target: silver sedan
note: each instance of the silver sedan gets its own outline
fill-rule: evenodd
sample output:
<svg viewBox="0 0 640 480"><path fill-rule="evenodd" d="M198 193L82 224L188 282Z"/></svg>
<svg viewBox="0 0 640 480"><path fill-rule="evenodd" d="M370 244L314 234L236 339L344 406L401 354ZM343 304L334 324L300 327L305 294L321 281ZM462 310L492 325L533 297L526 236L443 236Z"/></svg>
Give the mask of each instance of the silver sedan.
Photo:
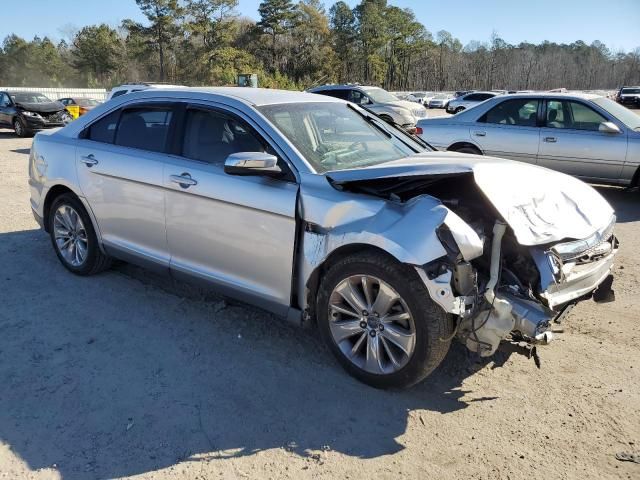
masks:
<svg viewBox="0 0 640 480"><path fill-rule="evenodd" d="M203 284L287 318L297 324L316 324L318 333L348 372L374 387L405 387L422 380L440 364L454 337L482 356L492 355L503 340L532 345L549 342L551 321L583 298L607 299L610 295L610 272L618 245L613 232L615 217L612 208L594 189L577 180L549 170L504 160L438 152L358 106L329 96L249 88L153 90L121 96L97 107L61 130L36 135L29 159L31 206L35 217L49 235L59 261L73 274L90 275L107 269L115 257Z"/></svg>
<svg viewBox="0 0 640 480"><path fill-rule="evenodd" d="M590 182L628 186L640 185L640 116L611 100L600 96L579 94L528 93L498 96L473 108L448 118L421 120L418 124L421 137L432 145L441 150L497 156L539 165L572 175Z"/></svg>

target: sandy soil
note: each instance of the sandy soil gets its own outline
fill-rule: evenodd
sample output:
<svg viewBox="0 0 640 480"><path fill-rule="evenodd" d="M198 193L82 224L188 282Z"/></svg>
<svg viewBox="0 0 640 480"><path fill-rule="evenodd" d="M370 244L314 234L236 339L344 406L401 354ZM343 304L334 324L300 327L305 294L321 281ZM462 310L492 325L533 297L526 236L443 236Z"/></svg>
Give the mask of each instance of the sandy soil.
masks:
<svg viewBox="0 0 640 480"><path fill-rule="evenodd" d="M541 350L542 368L536 369L532 360L504 352L488 363L478 363L459 346L453 348L441 369L419 386L406 392L380 392L360 384L344 373L321 345L315 331L301 331L248 306L223 302L218 296L155 276L125 264L98 276L83 279L70 274L59 263L45 234L38 230L29 210L27 168L30 140L17 140L8 130L0 133L0 478L66 479L147 478L402 478L483 479L574 478L587 479L640 478L640 465L616 460L616 452L640 452L640 298L640 194L602 187L601 191L619 211L618 232L622 245L615 272L617 301L608 304L582 303L570 314L557 341Z"/></svg>

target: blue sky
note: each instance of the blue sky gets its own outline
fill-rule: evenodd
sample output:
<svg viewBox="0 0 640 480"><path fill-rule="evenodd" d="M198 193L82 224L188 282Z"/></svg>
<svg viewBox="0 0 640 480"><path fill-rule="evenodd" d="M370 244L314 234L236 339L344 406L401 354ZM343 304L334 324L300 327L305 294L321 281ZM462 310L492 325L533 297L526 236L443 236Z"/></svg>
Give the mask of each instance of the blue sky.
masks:
<svg viewBox="0 0 640 480"><path fill-rule="evenodd" d="M588 43L598 39L614 50L630 50L640 46L640 0L540 0L530 1L506 0L457 0L453 1L431 0L388 0L391 5L413 9L418 19L433 33L443 29L449 31L464 43L474 40L487 41L494 30L508 42L515 43L522 41L539 42L546 39L560 43L569 43L580 38ZM20 0L3 3L0 15L0 39L13 32L27 38L47 35L57 40L65 36L69 26L80 27L84 25L105 22L115 26L124 18L142 19L134 0ZM257 10L260 0L239 0L238 13L254 19L258 18ZM327 9L333 4L333 0L324 0ZM358 0L346 0L352 6L357 5Z"/></svg>

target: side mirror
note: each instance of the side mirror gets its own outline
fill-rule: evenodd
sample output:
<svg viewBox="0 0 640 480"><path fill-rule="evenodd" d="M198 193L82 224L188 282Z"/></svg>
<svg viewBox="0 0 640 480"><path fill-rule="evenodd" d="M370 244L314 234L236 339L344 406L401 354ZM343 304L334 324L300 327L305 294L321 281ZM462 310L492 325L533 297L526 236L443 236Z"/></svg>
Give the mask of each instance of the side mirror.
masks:
<svg viewBox="0 0 640 480"><path fill-rule="evenodd" d="M600 123L599 127L599 131L601 132L608 133L621 133L621 131L619 127L614 123L610 121L608 121Z"/></svg>
<svg viewBox="0 0 640 480"><path fill-rule="evenodd" d="M232 175L247 176L279 176L282 172L280 168L277 164L277 157L268 153L260 152L237 152L229 155L226 159L224 169L225 173Z"/></svg>

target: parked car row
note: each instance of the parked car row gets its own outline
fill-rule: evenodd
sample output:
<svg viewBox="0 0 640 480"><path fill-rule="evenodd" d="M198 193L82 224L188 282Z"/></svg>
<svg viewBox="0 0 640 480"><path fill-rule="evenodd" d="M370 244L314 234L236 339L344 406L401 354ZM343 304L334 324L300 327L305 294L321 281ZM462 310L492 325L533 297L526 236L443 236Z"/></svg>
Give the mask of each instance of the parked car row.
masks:
<svg viewBox="0 0 640 480"><path fill-rule="evenodd" d="M262 307L295 322L315 324L317 333L349 374L374 387L407 387L423 379L442 362L454 337L480 356L492 356L503 340L531 347L551 341L550 324L578 302L591 297L599 301L611 300L611 270L618 247L613 209L597 191L573 177L521 162L439 151L406 132L410 110L383 91L361 86L337 86L318 90L325 95L253 88L148 90L120 96L100 105L62 129L45 131L35 136L29 161L30 205L62 265L76 275L91 275L107 269L116 257L214 287L225 294ZM513 96L503 94L439 123L418 119L424 137L442 149L456 150L448 142L455 138L485 141L484 152L508 155L517 143L526 143L535 157L539 138L561 148L590 141L585 132L618 139L617 152L637 134L614 102L559 96ZM391 125L372 111L375 106L402 116ZM623 169L628 162L620 157L616 165ZM559 157L576 155L560 150Z"/></svg>

